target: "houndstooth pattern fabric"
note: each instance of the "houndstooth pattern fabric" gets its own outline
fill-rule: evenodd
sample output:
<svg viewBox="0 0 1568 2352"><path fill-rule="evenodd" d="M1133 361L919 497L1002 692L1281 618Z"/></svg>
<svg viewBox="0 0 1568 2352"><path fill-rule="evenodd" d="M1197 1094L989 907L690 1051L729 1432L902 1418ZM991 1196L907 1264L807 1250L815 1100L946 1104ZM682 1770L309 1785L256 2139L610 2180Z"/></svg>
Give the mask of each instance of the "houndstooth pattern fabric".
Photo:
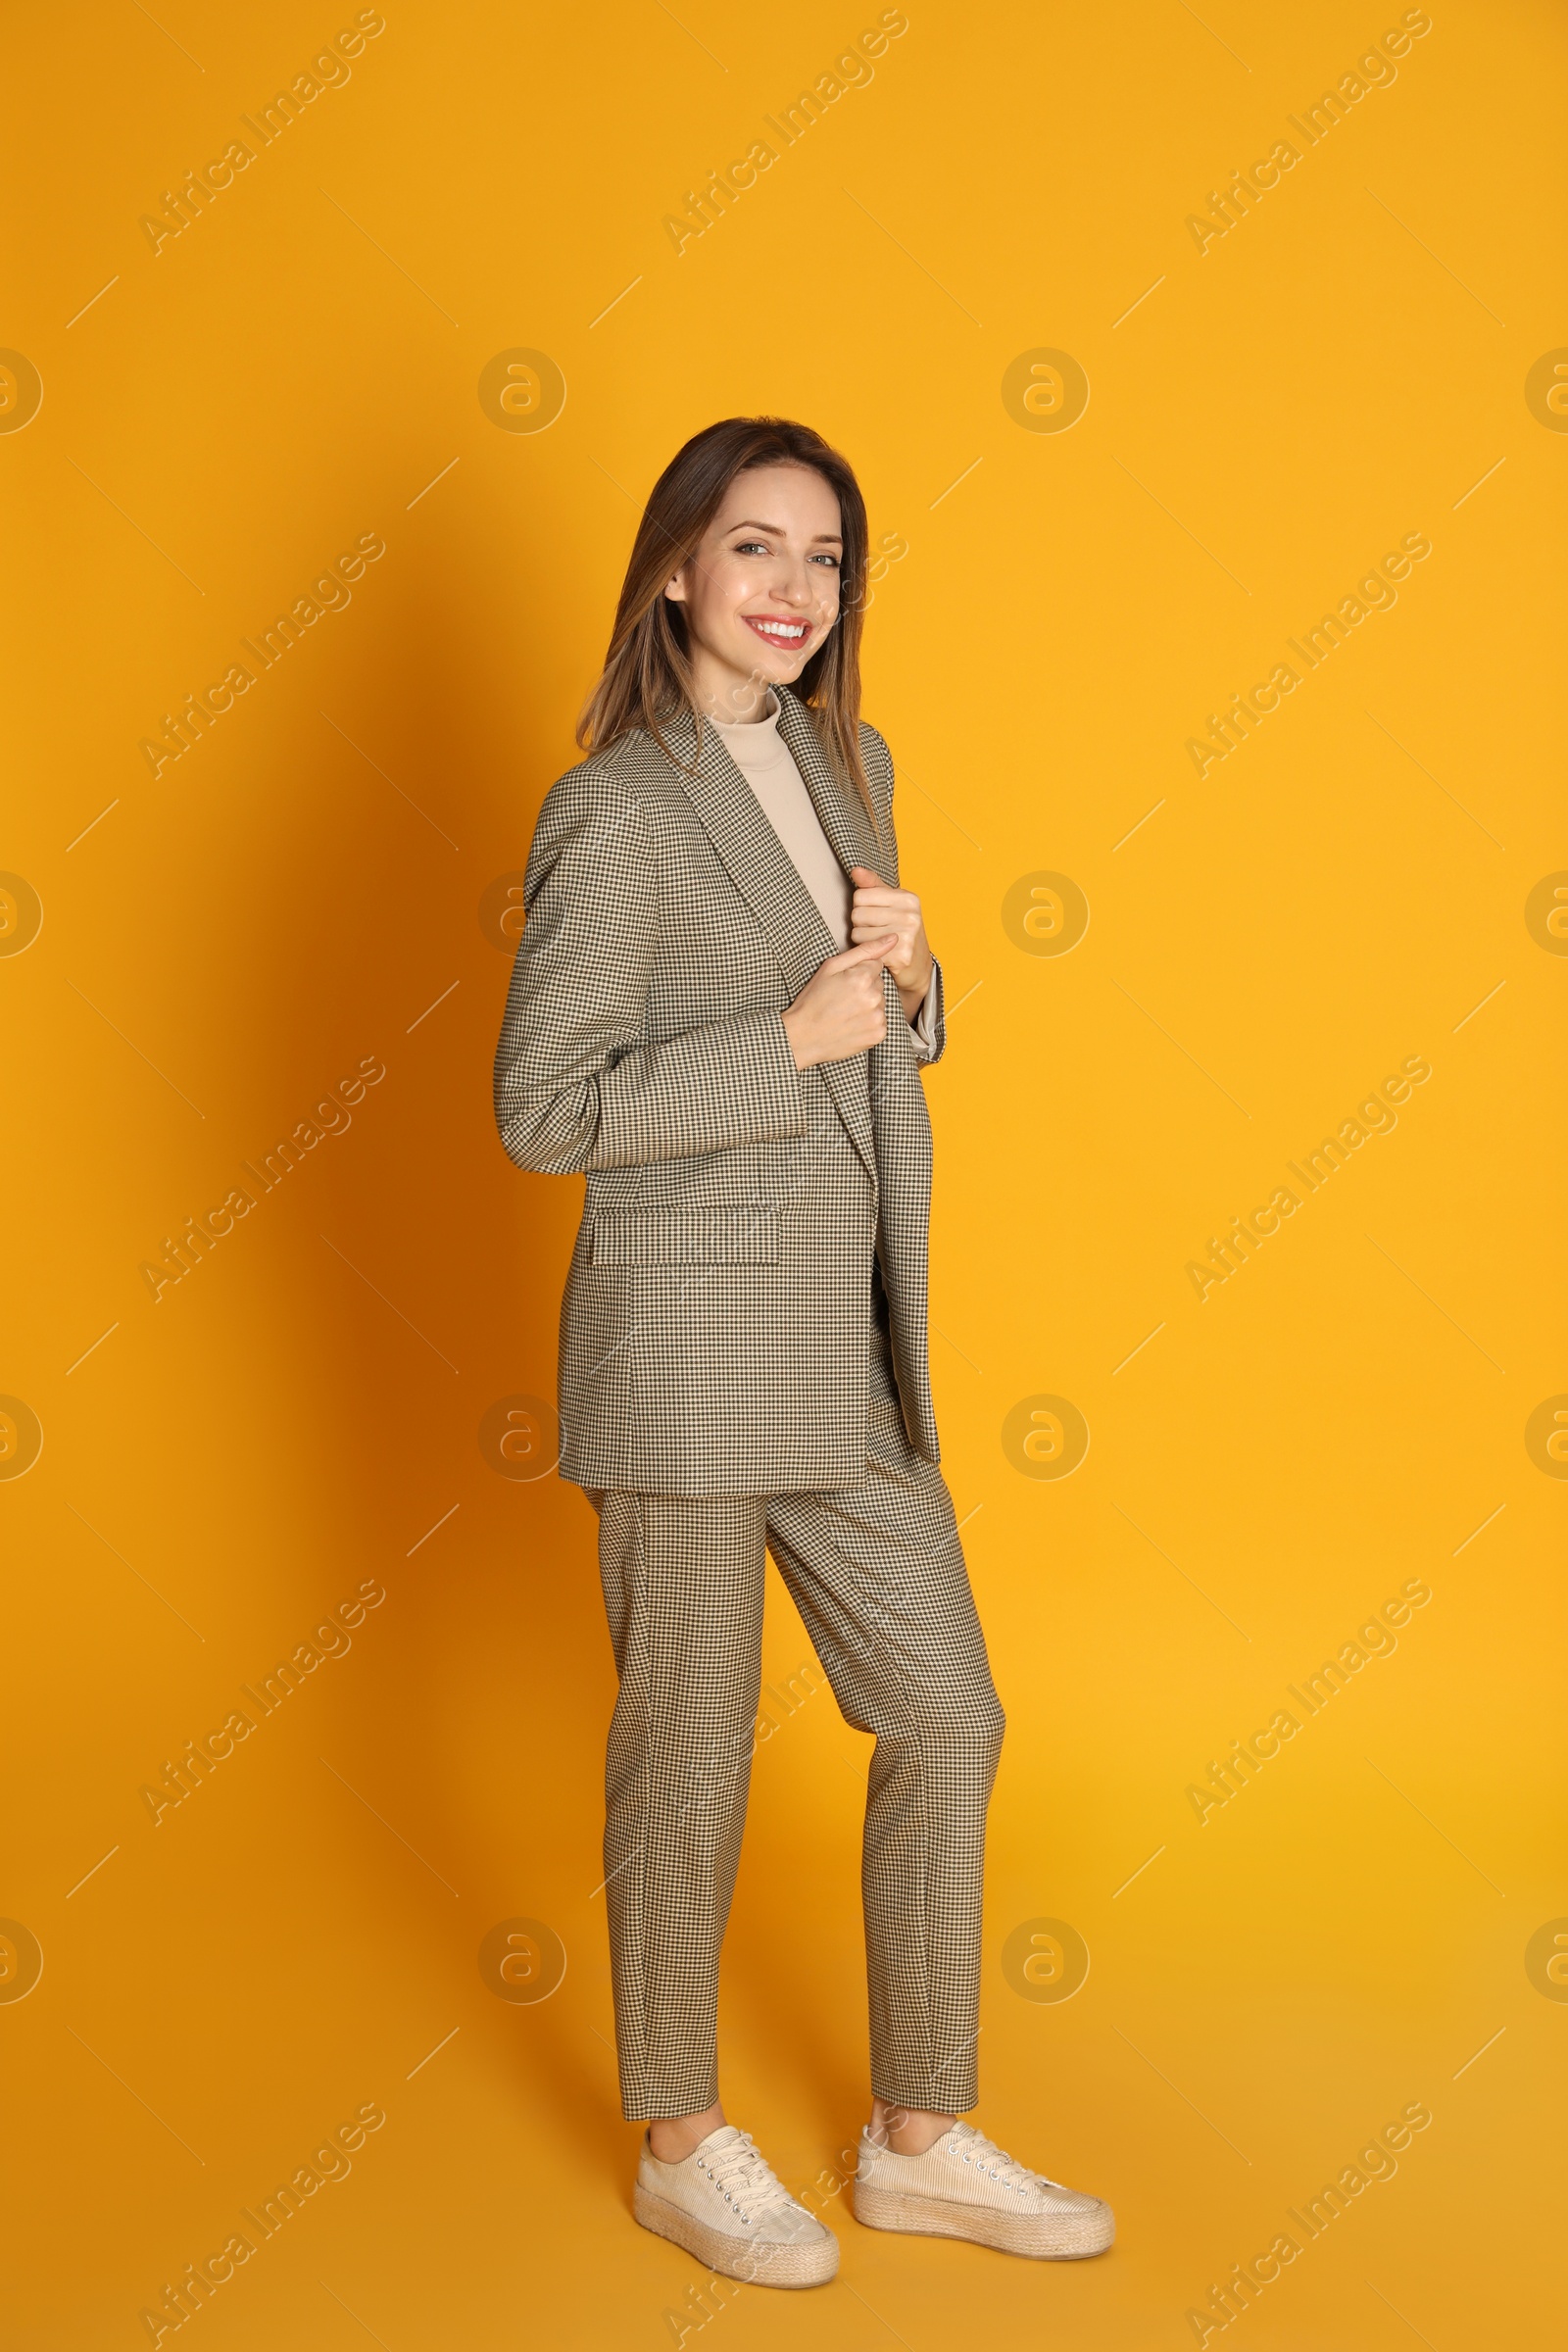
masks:
<svg viewBox="0 0 1568 2352"><path fill-rule="evenodd" d="M688 776L640 729L565 773L545 796L523 882L525 913L495 1067L496 1117L507 1152L528 1170L587 1173L584 1211L562 1304L560 1389L563 1477L588 1487L692 1497L852 1488L863 1477L868 1400L866 1332L874 1252L882 1259L902 1415L917 1452L940 1459L927 1369L927 1256L932 1147L915 1043L891 977L884 974L889 1035L869 1053L797 1071L780 1016L836 945L818 908L716 732L682 713L665 735ZM779 724L842 865L865 864L897 886L892 761L880 734L862 725L860 743L884 838L878 842L858 802L836 786L804 702L781 686ZM936 1053L944 1046L940 971L933 975Z"/></svg>
<svg viewBox="0 0 1568 2352"><path fill-rule="evenodd" d="M848 1722L874 1735L861 1863L874 2093L896 2104L956 2114L974 2104L985 1817L1004 1728L948 1491L940 1471L909 1445L885 1345L872 1347L868 1451L856 1484L829 1492L693 1498L625 1491L588 1494L600 1514L600 1569L620 1685L609 1740L604 1861L622 2102L628 2120L701 2113L718 2098L715 2038L719 1956L741 1848L759 1702L765 1549L772 1551Z"/></svg>

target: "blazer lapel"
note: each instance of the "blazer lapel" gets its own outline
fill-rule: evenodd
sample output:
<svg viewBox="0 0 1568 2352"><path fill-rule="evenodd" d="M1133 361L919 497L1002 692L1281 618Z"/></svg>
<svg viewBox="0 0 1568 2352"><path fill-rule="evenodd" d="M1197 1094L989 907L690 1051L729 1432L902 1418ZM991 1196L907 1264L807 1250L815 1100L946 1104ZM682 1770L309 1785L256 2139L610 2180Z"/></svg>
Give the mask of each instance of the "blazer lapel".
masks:
<svg viewBox="0 0 1568 2352"><path fill-rule="evenodd" d="M704 726L701 753L696 752L696 721L685 711L661 724L676 760L671 765L728 874L777 955L793 998L799 995L822 961L837 951L833 935L747 781L722 746L715 727ZM831 846L845 871L871 857L871 844L857 837L803 706L779 687L780 731L797 762ZM874 1184L878 1174L867 1085L855 1060L817 1065Z"/></svg>
<svg viewBox="0 0 1568 2352"><path fill-rule="evenodd" d="M790 688L779 686L774 689L780 707L779 729L807 785L826 836L847 876L856 865L867 866L896 888L896 876L885 871L886 851L878 847L862 808L857 797L840 789L834 779L818 735L805 704Z"/></svg>
<svg viewBox="0 0 1568 2352"><path fill-rule="evenodd" d="M807 707L789 687L775 687L780 706L779 729L810 793L825 833L847 876L857 864L875 872L889 887L900 887L896 845L880 842L858 796L838 787ZM892 976L883 970L888 1034L881 1045L870 1050L868 1060L868 1102L873 1124L873 1142L889 1088L897 1078L913 1077L916 1067L909 1027Z"/></svg>

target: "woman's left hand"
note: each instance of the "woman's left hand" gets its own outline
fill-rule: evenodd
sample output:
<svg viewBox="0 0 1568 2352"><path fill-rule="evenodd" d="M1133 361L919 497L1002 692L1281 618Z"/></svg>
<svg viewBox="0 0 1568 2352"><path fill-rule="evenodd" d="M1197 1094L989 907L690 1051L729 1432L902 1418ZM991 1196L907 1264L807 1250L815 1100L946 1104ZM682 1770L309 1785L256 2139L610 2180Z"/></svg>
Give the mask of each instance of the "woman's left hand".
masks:
<svg viewBox="0 0 1568 2352"><path fill-rule="evenodd" d="M934 961L925 933L920 903L916 894L888 887L872 869L857 866L850 870L855 887L851 911L851 945L858 945L879 935L896 933L896 944L888 949L881 959L894 978L906 1018L912 1022L918 1014L930 985Z"/></svg>

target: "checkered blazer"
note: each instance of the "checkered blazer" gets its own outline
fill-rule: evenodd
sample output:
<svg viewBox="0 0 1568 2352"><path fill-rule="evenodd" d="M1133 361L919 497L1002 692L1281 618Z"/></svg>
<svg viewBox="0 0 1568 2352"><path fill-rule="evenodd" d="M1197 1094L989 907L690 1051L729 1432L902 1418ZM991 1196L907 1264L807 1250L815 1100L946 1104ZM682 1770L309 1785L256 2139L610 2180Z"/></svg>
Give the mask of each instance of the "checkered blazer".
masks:
<svg viewBox="0 0 1568 2352"><path fill-rule="evenodd" d="M687 775L640 729L566 771L545 796L526 867L525 912L496 1061L494 1102L503 1146L520 1167L546 1173L586 1172L586 1201L561 1311L562 1476L586 1487L689 1495L755 1494L849 1487L864 1479L873 1252L879 1245L904 1418L917 1451L939 1460L927 1367L927 1247L932 1147L917 1046L886 971L887 1040L851 1058L797 1070L780 1015L837 944L753 793L711 729L684 712L663 729ZM836 784L804 701L779 686L780 727L842 866L866 865L897 886L892 760L878 731L862 723L860 746L884 838L877 842L858 797ZM935 1060L945 1046L940 970L933 981Z"/></svg>

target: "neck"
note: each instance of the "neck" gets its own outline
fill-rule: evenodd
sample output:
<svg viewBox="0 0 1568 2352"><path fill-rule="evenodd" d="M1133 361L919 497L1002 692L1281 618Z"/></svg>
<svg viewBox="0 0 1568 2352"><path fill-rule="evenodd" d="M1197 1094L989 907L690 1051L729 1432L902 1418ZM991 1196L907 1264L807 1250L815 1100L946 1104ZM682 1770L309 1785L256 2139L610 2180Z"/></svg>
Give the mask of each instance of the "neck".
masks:
<svg viewBox="0 0 1568 2352"><path fill-rule="evenodd" d="M768 714L773 689L767 680L755 673L745 673L700 661L694 664L694 687L697 704L704 714L723 724L759 722Z"/></svg>

